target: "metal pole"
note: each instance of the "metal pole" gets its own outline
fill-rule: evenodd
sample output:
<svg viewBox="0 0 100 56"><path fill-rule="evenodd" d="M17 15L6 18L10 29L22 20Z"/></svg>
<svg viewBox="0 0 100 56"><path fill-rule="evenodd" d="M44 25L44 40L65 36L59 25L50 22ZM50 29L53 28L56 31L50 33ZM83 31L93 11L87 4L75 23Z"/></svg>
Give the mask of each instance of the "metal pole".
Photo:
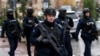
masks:
<svg viewBox="0 0 100 56"><path fill-rule="evenodd" d="M8 1L9 5L9 9L10 7L11 9L15 10L17 2L17 0L10 0Z"/></svg>

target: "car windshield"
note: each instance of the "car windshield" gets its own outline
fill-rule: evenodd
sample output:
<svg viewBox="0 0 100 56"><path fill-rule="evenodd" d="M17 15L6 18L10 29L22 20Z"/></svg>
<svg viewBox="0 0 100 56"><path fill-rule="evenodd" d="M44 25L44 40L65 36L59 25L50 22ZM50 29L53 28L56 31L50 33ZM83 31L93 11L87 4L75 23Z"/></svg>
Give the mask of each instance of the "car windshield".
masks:
<svg viewBox="0 0 100 56"><path fill-rule="evenodd" d="M67 13L67 16L71 17L73 19L77 19L77 15L76 17L75 13Z"/></svg>

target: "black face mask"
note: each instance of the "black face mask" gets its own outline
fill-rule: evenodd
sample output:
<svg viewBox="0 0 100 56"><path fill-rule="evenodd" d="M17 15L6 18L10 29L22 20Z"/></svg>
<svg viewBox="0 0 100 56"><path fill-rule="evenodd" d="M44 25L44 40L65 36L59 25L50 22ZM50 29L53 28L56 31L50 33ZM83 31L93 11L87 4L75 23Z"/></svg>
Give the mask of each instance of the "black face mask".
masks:
<svg viewBox="0 0 100 56"><path fill-rule="evenodd" d="M54 25L54 22L50 22L46 20L44 22L47 26L52 27L54 27L55 23Z"/></svg>
<svg viewBox="0 0 100 56"><path fill-rule="evenodd" d="M65 13L61 13L57 16L61 19L64 20L66 16L66 14Z"/></svg>
<svg viewBox="0 0 100 56"><path fill-rule="evenodd" d="M90 13L88 10L87 12L83 12L83 15L84 19L88 20L89 18L90 20L91 14L90 16L86 16L86 13L89 12Z"/></svg>
<svg viewBox="0 0 100 56"><path fill-rule="evenodd" d="M27 15L28 17L32 17L33 15L33 10L29 9L27 11Z"/></svg>
<svg viewBox="0 0 100 56"><path fill-rule="evenodd" d="M34 16L32 14L34 13L30 12L27 12L27 16L30 17Z"/></svg>
<svg viewBox="0 0 100 56"><path fill-rule="evenodd" d="M14 18L13 14L7 14L7 18L10 19L14 19Z"/></svg>
<svg viewBox="0 0 100 56"><path fill-rule="evenodd" d="M89 18L90 20L90 16L86 16L84 13L84 19L88 20Z"/></svg>

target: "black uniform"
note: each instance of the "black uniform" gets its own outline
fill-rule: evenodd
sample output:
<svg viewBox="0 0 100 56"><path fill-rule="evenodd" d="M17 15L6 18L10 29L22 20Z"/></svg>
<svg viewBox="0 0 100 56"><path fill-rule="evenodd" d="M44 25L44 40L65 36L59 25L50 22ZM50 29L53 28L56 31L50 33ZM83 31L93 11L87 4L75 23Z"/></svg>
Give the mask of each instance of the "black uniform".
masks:
<svg viewBox="0 0 100 56"><path fill-rule="evenodd" d="M78 35L80 30L83 30L81 32L81 36L85 44L85 49L84 56L91 56L91 45L93 40L97 39L96 34L97 36L97 29L94 21L93 18L89 17L91 16L87 17L85 14L89 12L90 13L89 9L85 8L83 11L83 15L84 17L80 19L76 30L76 41L78 41Z"/></svg>
<svg viewBox="0 0 100 56"><path fill-rule="evenodd" d="M72 56L73 55L71 43L70 30L74 25L73 22L72 18L71 18L67 16L66 15L66 10L65 9L61 9L60 8L58 17L55 21L60 25L61 25L61 26L63 30L63 34L65 46L68 52L68 56ZM65 28L67 29L64 29ZM65 36L64 37L64 35L65 35Z"/></svg>
<svg viewBox="0 0 100 56"><path fill-rule="evenodd" d="M31 42L35 45L35 56L59 56L52 47L48 41L44 42L43 41L39 42L38 43L37 39L41 34L40 29L39 31L38 25L33 31L31 38ZM44 26L49 32L53 32L54 34L54 36L55 34L57 38L56 39L60 41L60 38L57 36L61 35L61 32L59 27L58 29L58 25L57 27L54 23L47 22L49 21L45 21L41 24L43 25L44 25ZM47 37L43 37L45 41L46 39L47 41ZM59 30L59 33L58 31Z"/></svg>
<svg viewBox="0 0 100 56"><path fill-rule="evenodd" d="M24 34L26 36L27 44L27 51L29 56L31 56L30 45L30 40L29 40L33 29L35 26L37 22L38 24L38 21L36 17L32 15L33 13L33 9L32 8L28 8L27 11L27 16L23 18L23 22Z"/></svg>
<svg viewBox="0 0 100 56"><path fill-rule="evenodd" d="M57 41L57 43L58 41L60 45L63 45L63 41L62 43L63 37L61 37L62 35L62 29L54 22L49 22L46 18L45 21L42 23L41 23L33 30L32 35L30 41L31 39L31 41L35 46L35 56L60 56L53 47L49 41L47 36L45 36L43 36L41 31L39 27L40 24L42 24L44 28L48 31L47 35L48 35L49 32L49 34L52 33L56 36L54 37ZM56 14L54 9L50 9L48 8L44 11L44 15L54 15L55 17L55 13ZM39 38L40 40L42 36L43 37L41 41L38 41ZM65 48L64 50L66 50ZM42 28L41 27L41 29L42 29ZM45 34L46 34L46 33L45 32ZM50 37L49 36L49 38L50 38ZM51 36L51 38L52 38L52 37Z"/></svg>
<svg viewBox="0 0 100 56"><path fill-rule="evenodd" d="M6 18L3 22L1 34L1 37L4 37L4 33L6 32L6 35L8 39L10 47L9 55L11 56L15 56L15 51L17 47L18 43L18 39L20 36L21 30L18 22L15 18L14 20L13 13L12 9L8 9L7 14L7 20ZM13 25L13 23L14 23L14 24Z"/></svg>

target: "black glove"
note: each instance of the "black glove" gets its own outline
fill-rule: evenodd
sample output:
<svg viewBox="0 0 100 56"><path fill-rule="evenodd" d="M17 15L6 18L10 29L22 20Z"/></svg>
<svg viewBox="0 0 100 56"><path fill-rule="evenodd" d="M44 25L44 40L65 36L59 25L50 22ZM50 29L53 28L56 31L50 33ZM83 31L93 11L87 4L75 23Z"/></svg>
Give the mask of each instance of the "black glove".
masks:
<svg viewBox="0 0 100 56"><path fill-rule="evenodd" d="M75 35L75 41L78 42L79 41L78 36Z"/></svg>
<svg viewBox="0 0 100 56"><path fill-rule="evenodd" d="M78 42L80 40L77 38L75 38L75 41Z"/></svg>
<svg viewBox="0 0 100 56"><path fill-rule="evenodd" d="M49 42L49 40L48 39L44 39L43 38L42 43L48 44Z"/></svg>

